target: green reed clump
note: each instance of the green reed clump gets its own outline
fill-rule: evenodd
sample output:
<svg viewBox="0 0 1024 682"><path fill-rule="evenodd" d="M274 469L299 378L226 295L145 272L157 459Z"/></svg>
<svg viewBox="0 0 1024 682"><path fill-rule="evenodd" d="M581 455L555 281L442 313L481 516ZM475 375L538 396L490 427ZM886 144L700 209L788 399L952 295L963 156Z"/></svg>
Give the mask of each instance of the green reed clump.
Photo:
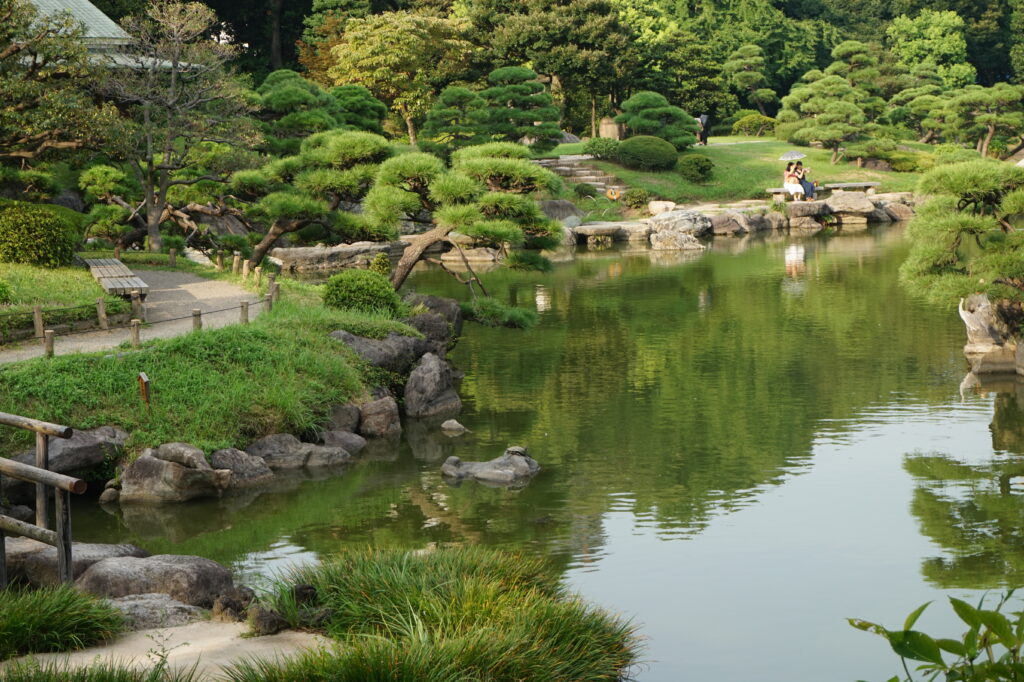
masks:
<svg viewBox="0 0 1024 682"><path fill-rule="evenodd" d="M453 548L420 555L394 550L376 550L343 554L321 565L299 570L270 596L271 604L295 624L302 623L304 613L315 611L328 614L322 627L328 635L344 643L336 652L305 655L282 664L249 662L228 673L237 682L264 680L406 680L446 682L450 680L619 680L636 660L638 646L633 625L568 595L554 574L540 559L477 548ZM316 604L296 605L290 586L298 582L317 587Z"/></svg>
<svg viewBox="0 0 1024 682"><path fill-rule="evenodd" d="M58 652L79 649L107 640L123 629L123 617L120 612L105 602L66 586L33 590L9 588L0 592L0 660L31 653Z"/></svg>
<svg viewBox="0 0 1024 682"><path fill-rule="evenodd" d="M1 682L192 682L197 679L194 671L169 671L158 667L148 670L137 670L113 663L96 663L84 668L70 668L63 664L57 663L42 664L37 661L30 660L25 662L19 662L4 669L0 674Z"/></svg>

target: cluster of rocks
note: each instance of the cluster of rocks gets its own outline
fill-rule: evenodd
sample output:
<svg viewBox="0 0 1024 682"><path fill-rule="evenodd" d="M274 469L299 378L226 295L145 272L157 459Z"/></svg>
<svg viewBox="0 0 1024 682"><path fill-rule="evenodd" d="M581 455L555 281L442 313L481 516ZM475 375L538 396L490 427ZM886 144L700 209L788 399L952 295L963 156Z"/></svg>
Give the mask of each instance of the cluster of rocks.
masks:
<svg viewBox="0 0 1024 682"><path fill-rule="evenodd" d="M649 243L653 250L702 250L706 246L699 240L713 236L739 236L766 231L783 231L803 235L813 235L832 224L845 231L866 228L868 224L907 220L913 217L913 196L909 193L874 194L870 192L849 192L837 191L824 200L787 203L783 214L763 207L744 210L728 210L711 214L679 207L671 201L651 201L648 207L651 217L634 221L580 223L574 217L563 218L563 243L568 246L587 244L593 246L609 242Z"/></svg>
<svg viewBox="0 0 1024 682"><path fill-rule="evenodd" d="M74 543L72 549L72 573L77 589L109 600L126 615L129 627L135 629L176 626L206 618L209 609L216 620L241 620L253 598L252 590L235 585L230 572L217 562L202 557L185 555L151 555L144 550L131 544L108 544ZM28 538L7 538L5 542L8 576L14 582L38 587L59 585L56 549Z"/></svg>
<svg viewBox="0 0 1024 682"><path fill-rule="evenodd" d="M457 483L467 479L473 479L485 484L504 487L525 485L540 469L539 465L528 453L527 448L516 446L507 448L501 456L486 462L463 462L458 456L450 456L441 467L442 475Z"/></svg>

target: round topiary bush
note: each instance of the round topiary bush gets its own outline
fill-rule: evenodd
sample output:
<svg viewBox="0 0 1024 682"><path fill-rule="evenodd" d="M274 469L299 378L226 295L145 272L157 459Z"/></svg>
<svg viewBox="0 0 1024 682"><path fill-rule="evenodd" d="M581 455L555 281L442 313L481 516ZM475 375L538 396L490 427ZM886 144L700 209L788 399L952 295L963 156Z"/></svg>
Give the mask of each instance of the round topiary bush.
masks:
<svg viewBox="0 0 1024 682"><path fill-rule="evenodd" d="M66 266L72 262L79 235L77 225L57 207L32 204L21 202L9 202L0 209L0 261L50 267Z"/></svg>
<svg viewBox="0 0 1024 682"><path fill-rule="evenodd" d="M595 137L590 139L584 144L583 153L590 155L598 159L615 159L620 142L616 139Z"/></svg>
<svg viewBox="0 0 1024 682"><path fill-rule="evenodd" d="M618 145L618 158L621 164L631 169L648 170L668 170L674 168L678 155L676 149L672 144L658 137L642 135L629 138Z"/></svg>
<svg viewBox="0 0 1024 682"><path fill-rule="evenodd" d="M646 207L652 199L651 193L647 190L639 188L631 188L624 193L622 199L628 208L638 209Z"/></svg>
<svg viewBox="0 0 1024 682"><path fill-rule="evenodd" d="M381 252L376 254L371 261L368 269L385 277L389 277L391 270L391 261L387 254Z"/></svg>
<svg viewBox="0 0 1024 682"><path fill-rule="evenodd" d="M379 273L368 270L348 269L329 278L322 293L325 306L341 309L354 309L366 312L385 312L391 314L397 313L400 305L400 298L386 277Z"/></svg>
<svg viewBox="0 0 1024 682"><path fill-rule="evenodd" d="M594 185L587 183L580 183L573 185L573 191L576 196L582 198L595 197L600 193Z"/></svg>
<svg viewBox="0 0 1024 682"><path fill-rule="evenodd" d="M13 291L10 285L4 280L0 279L0 305L10 304L13 300Z"/></svg>
<svg viewBox="0 0 1024 682"><path fill-rule="evenodd" d="M714 163L709 157L698 154L684 155L679 159L675 169L687 180L696 183L703 182L709 179L712 173L714 167Z"/></svg>

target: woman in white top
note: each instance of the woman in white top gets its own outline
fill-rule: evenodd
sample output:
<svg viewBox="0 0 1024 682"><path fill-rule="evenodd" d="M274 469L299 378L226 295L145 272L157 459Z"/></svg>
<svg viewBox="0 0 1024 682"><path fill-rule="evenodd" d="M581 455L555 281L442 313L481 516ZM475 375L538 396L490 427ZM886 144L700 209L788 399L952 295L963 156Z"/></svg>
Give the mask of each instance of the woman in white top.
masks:
<svg viewBox="0 0 1024 682"><path fill-rule="evenodd" d="M794 200L801 200L804 196L804 190L800 182L800 178L793 170L794 163L788 163L784 172L784 181L783 188L793 196Z"/></svg>

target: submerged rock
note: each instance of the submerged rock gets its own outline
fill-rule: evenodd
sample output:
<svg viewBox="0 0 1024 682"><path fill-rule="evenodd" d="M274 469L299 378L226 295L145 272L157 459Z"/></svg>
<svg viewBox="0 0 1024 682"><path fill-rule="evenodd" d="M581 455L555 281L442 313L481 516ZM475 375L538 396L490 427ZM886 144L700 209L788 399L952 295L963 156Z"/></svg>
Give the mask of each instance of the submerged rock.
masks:
<svg viewBox="0 0 1024 682"><path fill-rule="evenodd" d="M380 438L394 436L402 432L397 402L393 397L386 396L364 404L360 406L360 434L367 438Z"/></svg>
<svg viewBox="0 0 1024 682"><path fill-rule="evenodd" d="M441 425L442 430L448 435L460 435L467 432L467 428L455 419L450 419L443 422Z"/></svg>
<svg viewBox="0 0 1024 682"><path fill-rule="evenodd" d="M274 434L257 440L246 448L247 453L262 459L270 469L294 469L333 466L348 462L351 457L350 453L341 447L322 446L310 443L303 443L292 434Z"/></svg>
<svg viewBox="0 0 1024 682"><path fill-rule="evenodd" d="M329 430L322 433L321 438L325 446L334 447L339 447L345 450L351 455L356 455L365 447L367 442L365 438L355 433L345 430Z"/></svg>
<svg viewBox="0 0 1024 682"><path fill-rule="evenodd" d="M451 369L448 363L433 353L426 353L420 363L412 372L405 386L404 401L406 414L411 417L421 418L442 415L457 414L462 409L462 402L454 388Z"/></svg>
<svg viewBox="0 0 1024 682"><path fill-rule="evenodd" d="M121 477L120 503L182 502L198 498L218 496L230 483L232 473L228 470L216 470L211 467L201 450L185 443L162 444L159 448L145 450L140 457L126 467Z"/></svg>
<svg viewBox="0 0 1024 682"><path fill-rule="evenodd" d="M540 470L539 464L529 456L527 448L514 446L509 448L499 457L486 462L462 462L459 457L450 456L441 467L441 475L458 480L470 478L486 483L509 485L526 482Z"/></svg>

